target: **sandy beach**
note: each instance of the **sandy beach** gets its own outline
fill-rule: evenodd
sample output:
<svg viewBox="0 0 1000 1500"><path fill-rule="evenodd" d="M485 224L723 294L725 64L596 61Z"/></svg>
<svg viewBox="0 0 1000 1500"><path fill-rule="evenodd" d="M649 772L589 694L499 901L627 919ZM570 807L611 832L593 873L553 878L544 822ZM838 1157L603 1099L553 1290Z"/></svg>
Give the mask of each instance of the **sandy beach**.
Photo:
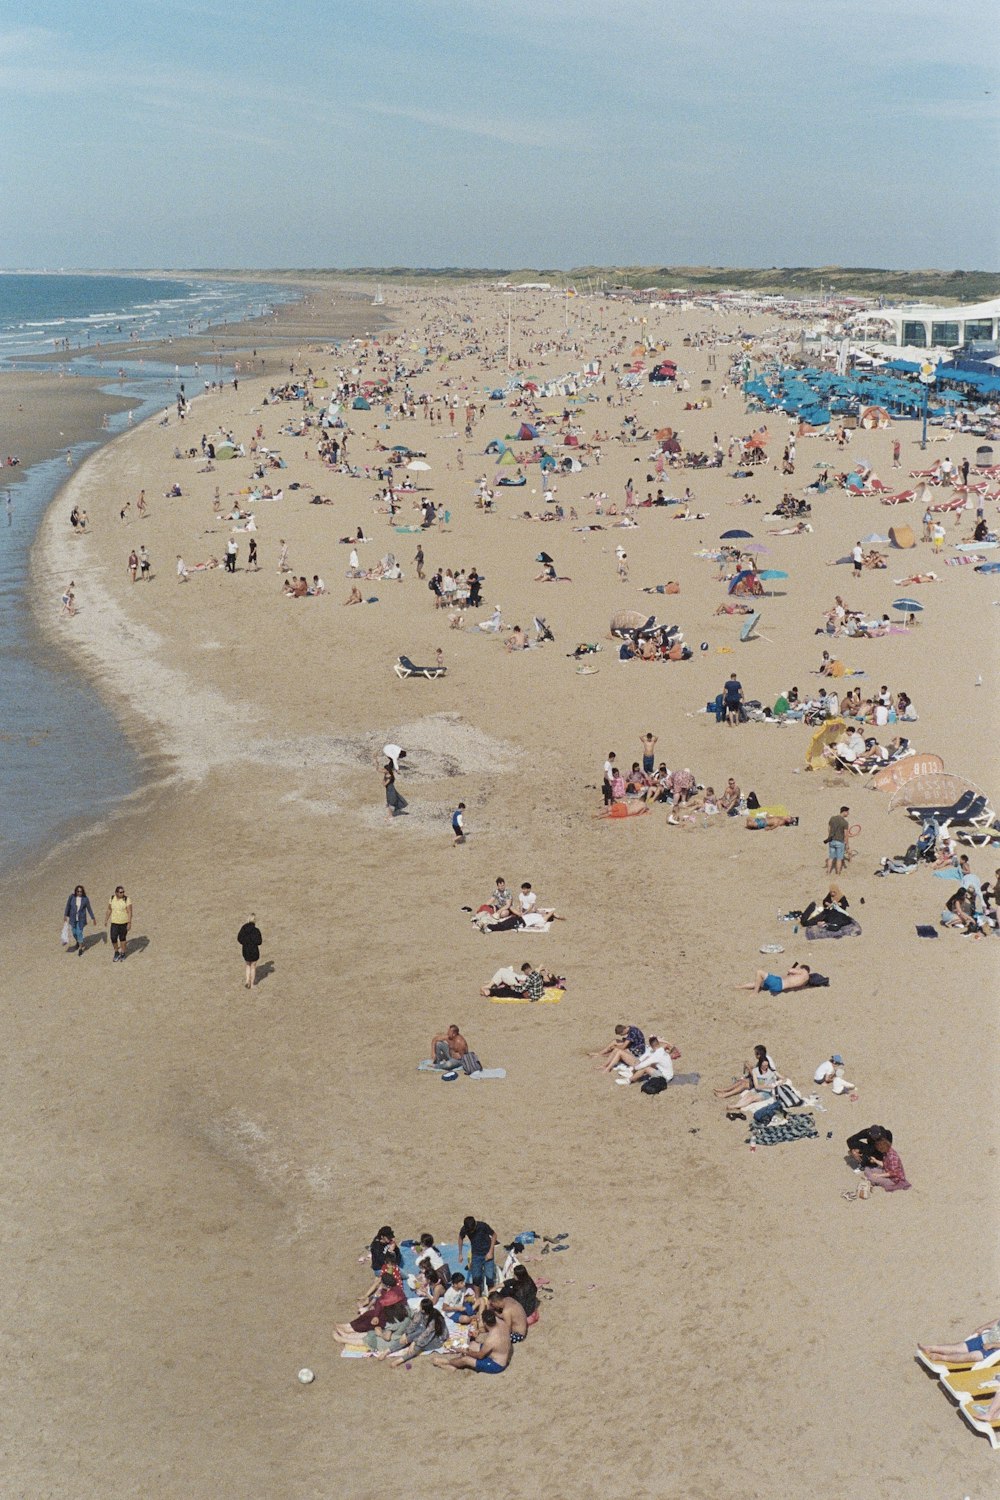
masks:
<svg viewBox="0 0 1000 1500"><path fill-rule="evenodd" d="M917 422L856 434L846 455L823 437L800 438L794 477L779 474L787 421L747 411L724 371L734 345L683 339L777 326L767 315L655 310L642 330L630 305L518 295L511 355L544 380L601 359L607 380L573 415L595 460L553 482L565 521L526 521L544 503L537 464L486 513L473 503L489 440L516 433L524 415L487 395L506 380L507 303L497 290L393 290L385 309L345 304L328 290L280 312L260 371L107 444L71 475L45 520L32 561L39 625L114 708L149 765L143 790L5 883L9 1061L2 1108L8 1254L5 1491L13 1495L328 1496L429 1495L753 1497L831 1486L846 1499L990 1494L996 1466L912 1358L918 1340L962 1334L996 1313L996 940L917 939L955 888L929 875L876 879L878 860L909 845L914 826L860 778L805 771L805 725L719 725L703 710L735 668L750 699L817 689L823 615L838 594L877 617L915 587L925 610L910 632L834 643L867 694L884 683L914 699L913 744L996 792L995 585L918 547L855 579L843 559L859 537L920 516L832 489L813 500L810 534L770 536L772 504L862 452L888 482L899 437L903 474L923 466ZM541 1319L499 1384L340 1359L331 1328L351 1314L368 1278L359 1259L380 1223L450 1241L469 1212L488 1220L506 1243L523 1229L568 1236L565 1254L527 1252L529 1269L550 1284ZM665 807L617 825L597 818L606 751L630 766L650 729L662 760L721 790L727 778L798 815L798 825L752 834L737 817L669 826ZM823 1096L816 1138L753 1152L713 1096L761 1041L806 1094L819 1061L841 1052L859 1098ZM367 380L382 357L444 420L347 410L353 479L318 461L315 430L293 437L303 402L265 402L279 372L312 373L318 410L345 369ZM826 820L845 802L861 830L842 882L864 931L857 941L811 943L775 916L823 896ZM586 1058L624 1020L671 1041L701 1081L654 1098L615 1085ZM220 516L251 486L249 455L202 470L201 434L249 443L258 427L287 465L266 475L283 499L253 505L261 569L247 570L248 532L237 532L237 571L175 572L223 555L234 524ZM758 637L743 645L710 551L728 528L749 530L787 578L762 600ZM732 469L653 471L651 441L620 441L624 414L643 432L673 427L692 452L769 425L770 461L739 481ZM104 940L72 958L58 944L66 896L85 883L100 922L115 884L124 883L136 909L128 962L116 966ZM892 1127L914 1191L846 1202L845 1136L876 1120ZM687 663L619 662L608 619L623 607L679 622L695 653ZM548 934L477 934L468 919L501 874L565 916ZM394 522L416 527L425 494L450 512L446 525L401 534L377 507L379 443L427 455ZM478 995L496 968L528 958L568 978L559 1005L499 1006ZM614 373L643 332L684 368L688 392L643 384L619 407ZM484 604L453 628L413 566L419 541L426 568L478 568ZM416 1068L450 1021L502 1080L449 1084ZM636 528L615 530L587 496L603 490L621 511L629 478L638 494L692 490L691 513L639 508ZM774 996L736 991L762 965L796 959L823 970L830 987ZM361 565L395 552L405 578L358 583L377 602L347 609L349 537L362 527ZM508 627L544 614L556 640L520 653L475 627L498 603ZM406 747L407 815L387 824L377 751L389 740ZM235 933L253 910L265 937L258 989L246 993ZM431 662L440 649L448 674L438 681L397 679L397 656ZM281 544L293 575L326 580L323 597L282 596ZM153 560L150 582L130 583L126 558L141 542ZM926 456L974 459L976 439L948 437ZM453 847L448 819L465 802L469 843ZM569 654L580 641L602 645L585 676ZM80 613L58 619L59 591L73 578ZM996 850L971 851L974 871L993 880ZM543 549L570 582L538 582ZM903 588L893 581L930 567L940 581ZM74 502L91 515L86 537L66 524ZM674 579L676 597L641 592Z"/></svg>

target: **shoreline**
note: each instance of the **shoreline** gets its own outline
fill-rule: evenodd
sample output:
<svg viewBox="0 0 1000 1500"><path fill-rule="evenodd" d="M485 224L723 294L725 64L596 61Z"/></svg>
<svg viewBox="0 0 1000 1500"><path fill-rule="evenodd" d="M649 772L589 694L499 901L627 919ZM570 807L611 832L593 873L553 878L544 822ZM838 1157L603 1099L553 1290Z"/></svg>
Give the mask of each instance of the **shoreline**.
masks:
<svg viewBox="0 0 1000 1500"><path fill-rule="evenodd" d="M31 587L29 636L25 644L29 657L65 668L66 624L53 618L51 600L66 579L81 577L81 548L89 540L67 530L64 516L77 491L86 496L98 471L110 480L134 440L157 420L158 408L133 427L114 434L96 426L98 413L135 409L142 404L140 396L108 396L98 388L111 384L112 376L51 376L29 367L37 363L73 364L74 358L93 362L94 351L81 351L58 359L24 360L29 368L0 372L0 392L5 386L17 396L43 385L58 404L30 462L6 471L23 482L59 457L63 449L53 445L57 423L64 423L58 441L69 442L72 432L65 411L65 392L79 393L87 382L90 429L75 436L74 450L83 442L95 444L56 487L37 525L27 558ZM155 654L155 633L139 637L106 591L95 589L86 610L76 617L77 631L71 650L78 667L112 717L127 744L138 773L139 783L98 816L98 826L118 816L118 801L125 812L140 804L144 797L193 773L199 756L217 763L222 753L218 736L200 739L185 752L184 735L166 714L144 714L138 704L158 701L164 682L163 669L144 670ZM211 351L205 335L175 341L123 346L118 353L98 351L127 370L125 382L173 353L190 361ZM296 351L294 343L275 343L262 361L263 371L240 379L249 396L256 385L263 391L272 377ZM325 320L321 309L317 315L317 334L331 339L354 337L351 307ZM188 715L191 729L218 725L225 710L221 697L197 698L198 710ZM51 853L80 842L94 824L87 813L72 818L60 832ZM4 878L16 879L26 863L46 857L36 840L5 862ZM108 636L118 640L115 658L119 671L109 671L106 656ZM181 675L172 683L178 702L190 701ZM254 333L256 320L249 320L230 331ZM204 396L194 396L192 414L195 421ZM290 311L303 306L298 302L281 305ZM229 732L243 719L230 720Z"/></svg>

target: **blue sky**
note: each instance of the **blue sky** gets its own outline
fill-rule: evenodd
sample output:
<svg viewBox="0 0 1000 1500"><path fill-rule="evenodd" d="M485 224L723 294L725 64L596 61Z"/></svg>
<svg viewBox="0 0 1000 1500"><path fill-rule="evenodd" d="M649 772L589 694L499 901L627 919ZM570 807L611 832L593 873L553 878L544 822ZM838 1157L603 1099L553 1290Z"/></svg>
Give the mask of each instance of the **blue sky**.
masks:
<svg viewBox="0 0 1000 1500"><path fill-rule="evenodd" d="M35 1L26 24L0 23L0 261L5 267L458 265L567 267L576 264L849 265L983 269L999 268L997 166L1000 161L997 0L635 0L242 0Z"/></svg>

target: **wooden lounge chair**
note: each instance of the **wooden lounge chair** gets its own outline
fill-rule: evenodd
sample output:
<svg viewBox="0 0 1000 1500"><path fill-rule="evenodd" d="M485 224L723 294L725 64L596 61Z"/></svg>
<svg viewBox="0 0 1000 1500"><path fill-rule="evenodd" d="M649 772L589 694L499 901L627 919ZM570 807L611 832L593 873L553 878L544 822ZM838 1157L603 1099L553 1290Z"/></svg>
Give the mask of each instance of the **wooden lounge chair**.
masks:
<svg viewBox="0 0 1000 1500"><path fill-rule="evenodd" d="M406 655L401 655L393 669L400 680L416 677L428 679L436 679L446 675L447 668L436 666L416 666Z"/></svg>

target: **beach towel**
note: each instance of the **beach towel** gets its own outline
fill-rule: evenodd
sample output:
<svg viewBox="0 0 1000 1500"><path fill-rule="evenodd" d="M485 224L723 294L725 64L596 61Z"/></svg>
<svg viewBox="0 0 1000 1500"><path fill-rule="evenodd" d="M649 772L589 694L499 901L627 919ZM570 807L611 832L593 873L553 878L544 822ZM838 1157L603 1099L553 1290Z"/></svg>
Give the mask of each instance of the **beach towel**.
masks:
<svg viewBox="0 0 1000 1500"><path fill-rule="evenodd" d="M562 999L565 992L561 987L546 987L539 1001L531 1001L527 995L496 996L490 997L491 1003L506 1004L523 1004L558 1003Z"/></svg>
<svg viewBox="0 0 1000 1500"><path fill-rule="evenodd" d="M818 1137L819 1133L813 1116L809 1112L788 1118L781 1124L753 1126L748 1141L755 1145L765 1146Z"/></svg>
<svg viewBox="0 0 1000 1500"><path fill-rule="evenodd" d="M675 1073L671 1081L671 1086L674 1087L686 1085L697 1085L700 1081L701 1075L697 1073L691 1073L681 1074Z"/></svg>
<svg viewBox="0 0 1000 1500"><path fill-rule="evenodd" d="M501 1068L494 1068L492 1069L480 1069L468 1075L471 1081L482 1080L504 1079L506 1076L506 1070Z"/></svg>

